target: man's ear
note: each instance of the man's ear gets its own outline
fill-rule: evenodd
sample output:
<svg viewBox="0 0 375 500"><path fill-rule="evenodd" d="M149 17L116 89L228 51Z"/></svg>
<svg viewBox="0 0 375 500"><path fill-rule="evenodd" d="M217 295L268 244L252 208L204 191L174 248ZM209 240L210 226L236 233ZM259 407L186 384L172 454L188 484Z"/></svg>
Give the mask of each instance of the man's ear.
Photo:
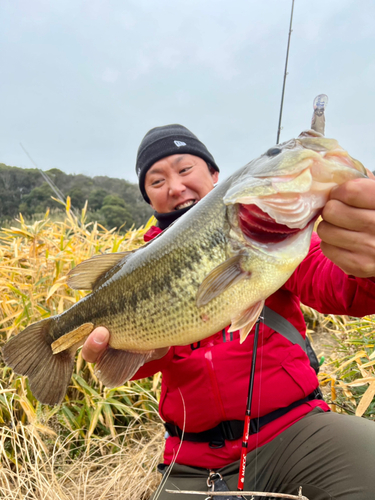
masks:
<svg viewBox="0 0 375 500"><path fill-rule="evenodd" d="M210 166L211 170L211 174L213 181L214 185L215 184L218 182L219 178L219 172L211 167Z"/></svg>

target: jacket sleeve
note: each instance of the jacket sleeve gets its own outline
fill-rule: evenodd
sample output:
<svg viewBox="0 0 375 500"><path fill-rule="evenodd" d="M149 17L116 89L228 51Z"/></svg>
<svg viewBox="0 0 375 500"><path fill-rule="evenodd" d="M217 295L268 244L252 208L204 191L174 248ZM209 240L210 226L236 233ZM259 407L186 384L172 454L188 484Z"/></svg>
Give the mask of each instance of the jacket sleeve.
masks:
<svg viewBox="0 0 375 500"><path fill-rule="evenodd" d="M360 317L375 313L375 278L358 278L347 275L324 255L320 248L320 239L317 234L313 233L309 254L297 268L289 280L285 283L284 288L297 295L302 303L311 307L324 314L340 314Z"/></svg>
<svg viewBox="0 0 375 500"><path fill-rule="evenodd" d="M165 369L168 365L173 357L174 353L174 349L175 348L171 347L166 355L160 359L146 363L135 373L131 380L135 380L144 378L152 376L156 373Z"/></svg>

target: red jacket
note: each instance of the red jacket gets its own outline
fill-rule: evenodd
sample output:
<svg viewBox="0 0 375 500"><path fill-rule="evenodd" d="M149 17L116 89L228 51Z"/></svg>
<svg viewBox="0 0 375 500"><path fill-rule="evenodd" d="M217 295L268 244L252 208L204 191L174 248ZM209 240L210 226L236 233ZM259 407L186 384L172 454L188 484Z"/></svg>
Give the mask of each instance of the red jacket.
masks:
<svg viewBox="0 0 375 500"><path fill-rule="evenodd" d="M165 358L145 364L133 378L143 378L162 371L162 387L159 411L163 420L174 423L187 432L200 432L214 427L224 420L244 420L253 340L253 330L244 343L240 345L238 332L228 333L227 328L193 346L171 347ZM280 314L294 325L305 338L306 326L300 307L300 301L323 313L342 314L360 316L375 313L375 280L347 276L321 253L319 237L314 233L308 255L281 289L267 299L266 305ZM318 380L305 352L297 345L293 345L281 335L261 324L253 397L252 416L261 416L308 396L318 385ZM241 440L227 441L223 448L211 449L207 443L183 442L179 450L180 439L176 437L167 437L164 458L166 464L170 463L178 450L177 463L206 468L218 468L240 459ZM248 450L264 445L317 406L328 412L329 408L324 401L314 400L297 407L261 428L260 433L250 436ZM146 242L161 232L160 228L152 227L145 236Z"/></svg>

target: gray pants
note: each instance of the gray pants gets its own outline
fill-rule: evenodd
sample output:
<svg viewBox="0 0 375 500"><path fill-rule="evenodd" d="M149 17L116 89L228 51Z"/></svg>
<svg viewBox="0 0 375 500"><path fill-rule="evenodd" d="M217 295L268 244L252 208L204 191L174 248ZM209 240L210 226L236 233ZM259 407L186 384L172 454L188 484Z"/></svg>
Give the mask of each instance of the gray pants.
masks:
<svg viewBox="0 0 375 500"><path fill-rule="evenodd" d="M310 500L375 500L375 423L366 419L337 414L332 412L324 413L321 409L317 408L309 414L265 445L247 454L247 461L244 490L266 491L276 493L285 493L297 495L299 486L302 486L302 493ZM165 489L173 489L207 491L208 470L175 464L158 494L154 494L153 500L201 500L206 497L196 495L173 495L165 492ZM227 483L230 490L237 491L238 471L239 461L218 470Z"/></svg>

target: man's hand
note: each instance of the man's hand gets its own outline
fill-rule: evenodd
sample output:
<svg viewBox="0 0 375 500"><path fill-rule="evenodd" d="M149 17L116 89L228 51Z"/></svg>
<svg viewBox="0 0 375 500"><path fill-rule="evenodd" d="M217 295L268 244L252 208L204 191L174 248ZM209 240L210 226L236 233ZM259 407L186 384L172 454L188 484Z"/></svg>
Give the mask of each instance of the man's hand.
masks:
<svg viewBox="0 0 375 500"><path fill-rule="evenodd" d="M323 220L317 228L317 232L322 241L321 246L322 251L327 257L347 274L359 277L375 277L375 176L368 171L369 178L356 179L348 181L343 184L332 189L329 200L323 210L322 216Z"/></svg>
<svg viewBox="0 0 375 500"><path fill-rule="evenodd" d="M109 331L104 327L98 327L94 329L87 339L82 348L82 357L88 362L94 363L98 361L108 346L110 335ZM167 354L169 347L156 349L151 357L148 362L156 360L161 358Z"/></svg>
<svg viewBox="0 0 375 500"><path fill-rule="evenodd" d="M82 357L88 362L92 363L97 362L106 349L108 345L110 336L109 331L103 327L99 327L94 329L85 342L82 348Z"/></svg>

